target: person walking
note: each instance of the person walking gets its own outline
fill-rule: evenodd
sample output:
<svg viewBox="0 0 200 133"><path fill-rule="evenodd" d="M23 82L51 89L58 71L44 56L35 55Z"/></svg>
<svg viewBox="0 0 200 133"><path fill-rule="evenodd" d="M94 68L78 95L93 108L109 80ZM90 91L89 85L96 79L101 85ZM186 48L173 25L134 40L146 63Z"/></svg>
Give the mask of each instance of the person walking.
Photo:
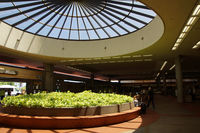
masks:
<svg viewBox="0 0 200 133"><path fill-rule="evenodd" d="M148 98L147 109L149 107L152 102L153 110L155 110L154 96L153 90L150 86L148 89Z"/></svg>

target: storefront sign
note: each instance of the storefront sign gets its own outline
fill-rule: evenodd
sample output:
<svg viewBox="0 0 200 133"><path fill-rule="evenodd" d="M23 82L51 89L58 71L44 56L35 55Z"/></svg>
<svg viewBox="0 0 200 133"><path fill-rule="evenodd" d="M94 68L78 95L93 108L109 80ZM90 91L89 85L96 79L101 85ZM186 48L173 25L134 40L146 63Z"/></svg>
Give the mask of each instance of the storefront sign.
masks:
<svg viewBox="0 0 200 133"><path fill-rule="evenodd" d="M0 74L6 74L13 75L17 75L17 71L12 70L8 70L4 68L0 68Z"/></svg>

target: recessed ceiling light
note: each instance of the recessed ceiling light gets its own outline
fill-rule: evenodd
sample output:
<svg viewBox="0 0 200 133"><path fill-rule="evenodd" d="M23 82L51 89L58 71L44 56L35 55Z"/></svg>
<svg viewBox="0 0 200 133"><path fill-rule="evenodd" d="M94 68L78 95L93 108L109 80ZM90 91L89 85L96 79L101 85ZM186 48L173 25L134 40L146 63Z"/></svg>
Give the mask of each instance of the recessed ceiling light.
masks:
<svg viewBox="0 0 200 133"><path fill-rule="evenodd" d="M198 17L190 17L190 19L188 21L187 25L192 25L196 19Z"/></svg>
<svg viewBox="0 0 200 133"><path fill-rule="evenodd" d="M132 57L141 57L141 55L135 55Z"/></svg>
<svg viewBox="0 0 200 133"><path fill-rule="evenodd" d="M197 6L194 11L192 15L195 16L195 15L199 15L200 11L200 4L198 5Z"/></svg>
<svg viewBox="0 0 200 133"><path fill-rule="evenodd" d="M177 49L178 48L174 46L172 49L173 51Z"/></svg>
<svg viewBox="0 0 200 133"><path fill-rule="evenodd" d="M161 67L160 70L162 71L165 66L167 63L167 61L165 61Z"/></svg>
<svg viewBox="0 0 200 133"><path fill-rule="evenodd" d="M157 73L156 77L158 77L160 74L161 73Z"/></svg>
<svg viewBox="0 0 200 133"><path fill-rule="evenodd" d="M144 61L142 59L138 59L134 61L137 61L135 62Z"/></svg>
<svg viewBox="0 0 200 133"><path fill-rule="evenodd" d="M173 70L171 69L175 68L175 65L174 65L168 70Z"/></svg>
<svg viewBox="0 0 200 133"><path fill-rule="evenodd" d="M197 43L197 44L193 46L193 49L196 49L200 47L200 41L198 42Z"/></svg>
<svg viewBox="0 0 200 133"><path fill-rule="evenodd" d="M132 56L122 56L122 58L130 58Z"/></svg>
<svg viewBox="0 0 200 133"><path fill-rule="evenodd" d="M183 32L188 32L188 31L190 27L191 26L185 26L183 30Z"/></svg>
<svg viewBox="0 0 200 133"><path fill-rule="evenodd" d="M178 47L180 44L181 43L175 43L174 47Z"/></svg>
<svg viewBox="0 0 200 133"><path fill-rule="evenodd" d="M183 40L181 39L179 39L175 42L178 43L179 43Z"/></svg>
<svg viewBox="0 0 200 133"><path fill-rule="evenodd" d="M151 54L147 54L142 56L144 56L145 57L149 57L153 55Z"/></svg>
<svg viewBox="0 0 200 133"><path fill-rule="evenodd" d="M186 34L185 33L181 33L179 37L180 38L184 38L184 37Z"/></svg>

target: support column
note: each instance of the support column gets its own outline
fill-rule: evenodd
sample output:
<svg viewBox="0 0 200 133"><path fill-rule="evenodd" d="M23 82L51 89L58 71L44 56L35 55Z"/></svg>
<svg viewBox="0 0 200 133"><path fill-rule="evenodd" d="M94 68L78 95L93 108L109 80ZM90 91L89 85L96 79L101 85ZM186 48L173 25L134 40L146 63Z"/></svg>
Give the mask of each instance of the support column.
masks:
<svg viewBox="0 0 200 133"><path fill-rule="evenodd" d="M29 80L27 81L26 82L26 93L29 94L33 93L34 88L33 87L33 81Z"/></svg>
<svg viewBox="0 0 200 133"><path fill-rule="evenodd" d="M93 91L95 91L95 87L94 78L94 74L91 74L91 76L90 81L91 79L90 89Z"/></svg>
<svg viewBox="0 0 200 133"><path fill-rule="evenodd" d="M181 57L179 56L178 55L175 59L175 63L176 69L175 67L176 71L176 77L177 91L177 100L179 103L183 103L184 102L183 97L183 89L182 74L181 61Z"/></svg>
<svg viewBox="0 0 200 133"><path fill-rule="evenodd" d="M111 78L109 78L108 83L108 85L109 93L113 93L113 88L111 82Z"/></svg>
<svg viewBox="0 0 200 133"><path fill-rule="evenodd" d="M161 91L160 84L160 78L159 76L156 80L157 85L157 89L160 91Z"/></svg>
<svg viewBox="0 0 200 133"><path fill-rule="evenodd" d="M54 66L51 64L44 64L44 77L43 75L44 78L43 83L44 81L43 85L44 84L45 91L50 92L52 92L54 89L54 81L55 83L54 78L54 73L53 75Z"/></svg>
<svg viewBox="0 0 200 133"><path fill-rule="evenodd" d="M118 85L118 92L117 90L118 94L122 94L121 85L121 80L119 80Z"/></svg>
<svg viewBox="0 0 200 133"><path fill-rule="evenodd" d="M166 75L164 73L163 80L163 87L164 95L167 95L167 91L166 80Z"/></svg>

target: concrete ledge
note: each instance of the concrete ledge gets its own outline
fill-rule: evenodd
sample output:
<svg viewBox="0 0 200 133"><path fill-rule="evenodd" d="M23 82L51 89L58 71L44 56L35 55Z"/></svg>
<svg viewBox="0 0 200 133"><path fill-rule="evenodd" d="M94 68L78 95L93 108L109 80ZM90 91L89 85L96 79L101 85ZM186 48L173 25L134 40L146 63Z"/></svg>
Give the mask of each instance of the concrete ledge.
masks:
<svg viewBox="0 0 200 133"><path fill-rule="evenodd" d="M123 112L117 113L107 114L103 115L89 116L67 117L56 117L36 116L30 116L12 115L8 114L0 113L0 124L7 126L21 128L27 128L46 129L61 129L74 128L78 128L93 127L102 126L119 123L121 122L128 121L135 118L139 115L139 111L140 109L139 107L135 107L135 108Z"/></svg>

